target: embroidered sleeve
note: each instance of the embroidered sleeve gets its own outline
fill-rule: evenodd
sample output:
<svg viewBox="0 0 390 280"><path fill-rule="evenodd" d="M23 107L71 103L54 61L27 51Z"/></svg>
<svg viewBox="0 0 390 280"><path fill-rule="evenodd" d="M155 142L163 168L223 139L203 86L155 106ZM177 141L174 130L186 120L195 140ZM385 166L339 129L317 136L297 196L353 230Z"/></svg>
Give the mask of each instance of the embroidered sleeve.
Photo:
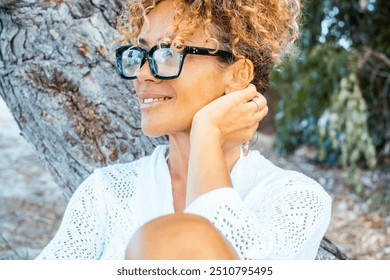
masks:
<svg viewBox="0 0 390 280"><path fill-rule="evenodd" d="M266 187L260 182L242 199L234 188L221 188L202 195L190 205L185 211L203 216L209 219L232 244L242 259L314 259L321 240L329 224L331 201L329 196L318 183L302 174L295 172L288 172L284 175L269 181L265 184L273 184Z"/></svg>
<svg viewBox="0 0 390 280"><path fill-rule="evenodd" d="M44 249L36 259L98 259L103 251L104 241L104 236L103 236L105 224L105 214L104 209L107 207L102 207L102 203L105 203L103 196L99 187L99 172L97 170L84 181L74 193L69 202L59 229L55 236L51 241Z"/></svg>

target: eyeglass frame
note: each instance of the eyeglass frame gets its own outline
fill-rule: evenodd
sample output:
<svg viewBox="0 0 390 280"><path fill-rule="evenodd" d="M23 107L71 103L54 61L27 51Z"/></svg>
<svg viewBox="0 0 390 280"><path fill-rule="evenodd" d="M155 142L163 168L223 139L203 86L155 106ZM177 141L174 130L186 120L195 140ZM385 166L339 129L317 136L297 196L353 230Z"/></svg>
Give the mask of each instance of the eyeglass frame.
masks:
<svg viewBox="0 0 390 280"><path fill-rule="evenodd" d="M162 80L170 80L175 79L179 77L181 73L185 58L188 54L208 56L218 56L231 61L235 60L234 54L228 51L221 50L217 50L209 48L190 46L184 46L183 50L179 52L180 56L180 60L179 67L177 74L173 76L160 76L155 69L154 62L153 53L157 50L163 48L170 48L170 44L160 44L154 46L148 51L142 48L131 45L127 45L117 48L115 52L118 72L123 79L133 80L138 78L137 76L131 77L126 76L123 72L122 56L123 52L131 48L142 52L143 56L139 69L145 64L146 60L148 60L149 67L152 74L155 78Z"/></svg>

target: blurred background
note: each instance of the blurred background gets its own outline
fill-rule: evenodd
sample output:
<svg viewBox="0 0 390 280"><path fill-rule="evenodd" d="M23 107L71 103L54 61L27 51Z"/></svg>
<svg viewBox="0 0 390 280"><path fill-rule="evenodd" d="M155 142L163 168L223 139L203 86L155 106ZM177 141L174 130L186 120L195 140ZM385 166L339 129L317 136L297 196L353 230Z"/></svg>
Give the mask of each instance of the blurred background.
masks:
<svg viewBox="0 0 390 280"><path fill-rule="evenodd" d="M296 58L289 58L287 62L273 71L271 78L272 88L267 97L272 111L260 126L258 138L253 148L259 150L276 164L284 168L298 170L319 181L333 198L333 214L327 236L352 259L390 259L390 49L389 45L390 31L389 25L390 0L364 0L342 1L325 0L305 2L301 39ZM33 259L56 232L66 205L66 199L38 158L34 149L20 134L19 128L1 99L0 101L0 259Z"/></svg>

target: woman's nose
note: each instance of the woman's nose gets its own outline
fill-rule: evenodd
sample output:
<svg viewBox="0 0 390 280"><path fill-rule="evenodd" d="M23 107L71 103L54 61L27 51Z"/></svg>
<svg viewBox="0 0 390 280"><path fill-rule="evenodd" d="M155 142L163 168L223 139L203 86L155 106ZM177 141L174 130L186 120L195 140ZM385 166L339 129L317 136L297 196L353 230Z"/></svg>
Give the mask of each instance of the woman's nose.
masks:
<svg viewBox="0 0 390 280"><path fill-rule="evenodd" d="M137 79L142 82L142 81L149 80L156 80L156 79L151 71L148 60L145 61L145 62L140 68L137 73Z"/></svg>

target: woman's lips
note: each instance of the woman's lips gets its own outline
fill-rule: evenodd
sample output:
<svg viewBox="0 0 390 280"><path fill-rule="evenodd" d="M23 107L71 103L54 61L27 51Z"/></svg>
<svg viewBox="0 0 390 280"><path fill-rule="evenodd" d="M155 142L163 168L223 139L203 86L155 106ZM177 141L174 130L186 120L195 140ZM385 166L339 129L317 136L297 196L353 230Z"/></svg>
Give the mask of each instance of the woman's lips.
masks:
<svg viewBox="0 0 390 280"><path fill-rule="evenodd" d="M161 105L173 98L169 96L164 96L159 94L149 93L139 94L139 99L142 110L143 109L149 108Z"/></svg>

